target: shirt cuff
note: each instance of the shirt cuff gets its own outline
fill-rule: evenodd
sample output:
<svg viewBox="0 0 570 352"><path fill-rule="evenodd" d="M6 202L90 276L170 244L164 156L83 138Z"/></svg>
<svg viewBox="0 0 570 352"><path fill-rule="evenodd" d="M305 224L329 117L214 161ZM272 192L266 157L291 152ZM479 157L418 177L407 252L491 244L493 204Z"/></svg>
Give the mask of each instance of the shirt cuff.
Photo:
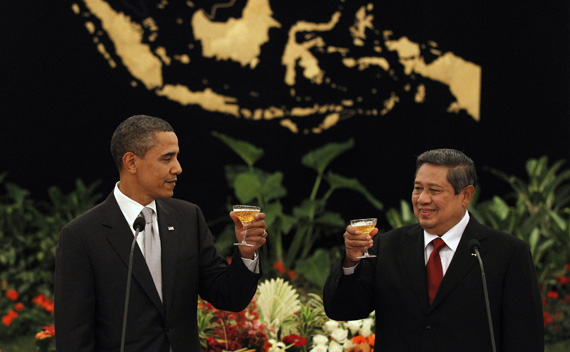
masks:
<svg viewBox="0 0 570 352"><path fill-rule="evenodd" d="M358 262L355 266L349 267L344 267L342 268L344 273L344 275L352 275L355 271L355 270L358 265Z"/></svg>
<svg viewBox="0 0 570 352"><path fill-rule="evenodd" d="M254 253L254 258L252 259L245 258L241 258L245 265L250 271L254 273L259 274L259 258L258 253L256 250Z"/></svg>

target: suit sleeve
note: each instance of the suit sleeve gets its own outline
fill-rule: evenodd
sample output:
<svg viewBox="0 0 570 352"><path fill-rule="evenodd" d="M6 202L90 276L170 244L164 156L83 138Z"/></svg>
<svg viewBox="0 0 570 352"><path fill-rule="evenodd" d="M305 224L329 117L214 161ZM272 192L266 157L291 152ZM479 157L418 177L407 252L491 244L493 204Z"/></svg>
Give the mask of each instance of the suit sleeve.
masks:
<svg viewBox="0 0 570 352"><path fill-rule="evenodd" d="M544 351L544 336L543 313L537 278L529 247L525 242L517 242L517 246L512 256L506 273L502 306L502 346L501 350L507 352Z"/></svg>
<svg viewBox="0 0 570 352"><path fill-rule="evenodd" d="M205 299L219 309L231 311L240 311L246 308L251 301L257 289L257 283L262 274L261 265L259 273L252 272L246 267L237 250L235 252L232 259L231 265L228 265L225 259L219 255L215 247L213 237L208 228L203 215L200 209L196 208L198 223L198 230L200 238L200 286L199 293L201 297Z"/></svg>
<svg viewBox="0 0 570 352"><path fill-rule="evenodd" d="M96 290L88 254L79 236L74 231L68 224L61 231L56 252L55 283L55 326L57 333L56 346L58 352L81 352L94 351L95 342L94 329L95 295Z"/></svg>
<svg viewBox="0 0 570 352"><path fill-rule="evenodd" d="M354 273L350 275L344 275L341 261L335 264L330 273L325 284L323 296L324 305L327 316L332 319L340 321L364 319L374 310L374 288L372 282L374 276L372 260L365 261L363 260L358 265Z"/></svg>

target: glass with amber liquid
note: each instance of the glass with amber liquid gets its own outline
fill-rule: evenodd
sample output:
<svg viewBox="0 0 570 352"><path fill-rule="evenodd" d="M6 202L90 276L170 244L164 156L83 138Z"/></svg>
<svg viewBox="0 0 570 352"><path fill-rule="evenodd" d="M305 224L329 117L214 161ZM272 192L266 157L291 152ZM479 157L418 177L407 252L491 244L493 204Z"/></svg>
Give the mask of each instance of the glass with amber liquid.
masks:
<svg viewBox="0 0 570 352"><path fill-rule="evenodd" d="M366 218L364 219L355 219L351 220L351 226L358 230L362 235L367 235L373 230L377 223L377 218ZM372 255L368 253L368 249L366 248L362 256L357 257L360 258L373 258L378 256Z"/></svg>
<svg viewBox="0 0 570 352"><path fill-rule="evenodd" d="M255 214L260 212L260 207L248 205L234 205L233 210L243 225L244 225L253 221ZM239 246L254 246L247 243L246 240L247 229L244 229L243 241L233 244Z"/></svg>

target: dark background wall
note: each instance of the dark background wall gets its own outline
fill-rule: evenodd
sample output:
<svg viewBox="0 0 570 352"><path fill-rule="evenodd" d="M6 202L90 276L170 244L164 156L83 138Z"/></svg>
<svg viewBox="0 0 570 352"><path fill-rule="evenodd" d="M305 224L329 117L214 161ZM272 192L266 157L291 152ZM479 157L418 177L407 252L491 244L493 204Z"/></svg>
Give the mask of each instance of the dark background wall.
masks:
<svg viewBox="0 0 570 352"><path fill-rule="evenodd" d="M460 149L473 158L478 166L483 198L505 194L508 187L484 169L489 166L524 178L524 164L528 158L548 155L552 161L569 158L570 86L570 9L568 1L512 1L496 3L446 1L428 2L379 1L378 15L386 26L418 42L434 40L443 48L482 67L481 118L478 123L465 114L448 113L434 98L423 104L399 105L387 116L356 116L320 134L293 134L275 121L250 121L179 104L158 96L142 87L133 88L126 70L110 68L89 37L80 17L72 13L70 2L14 1L1 3L2 79L2 125L0 129L1 171L8 171L8 180L30 190L34 198L45 198L47 186L56 185L67 191L72 190L74 180L78 177L88 183L101 179L100 193L109 194L118 177L107 148L113 131L122 120L134 114L147 114L161 117L171 122L179 135L183 172L174 195L200 204L209 219L223 214L228 189L225 183L223 166L228 163L238 163L240 159L209 133L217 131L248 141L266 150L266 155L257 165L269 171L283 170L289 194L285 205L291 207L310 194L314 172L301 165L300 159L307 151L330 142L342 142L355 137L356 147L331 164L331 169L343 175L357 178L388 207L397 207L399 199L409 199L416 155L430 148L448 147ZM359 196L343 191L333 197L331 206L348 218L380 215ZM313 11L323 2L310 3Z"/></svg>

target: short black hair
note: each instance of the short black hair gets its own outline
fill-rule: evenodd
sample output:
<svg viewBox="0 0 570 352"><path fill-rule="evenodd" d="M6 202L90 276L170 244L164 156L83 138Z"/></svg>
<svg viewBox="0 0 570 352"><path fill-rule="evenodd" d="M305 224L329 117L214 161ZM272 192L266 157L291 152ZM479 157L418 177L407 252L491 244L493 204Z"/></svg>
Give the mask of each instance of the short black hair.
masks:
<svg viewBox="0 0 570 352"><path fill-rule="evenodd" d="M418 156L416 162L416 176L420 167L424 164L430 164L448 167L447 179L454 188L455 194L459 194L464 188L470 185L475 187L477 182L477 178L475 166L473 160L460 151L453 149L437 149L427 151Z"/></svg>
<svg viewBox="0 0 570 352"><path fill-rule="evenodd" d="M148 150L155 146L156 142L156 132L174 132L172 126L164 120L159 118L145 115L134 115L125 120L117 127L112 136L110 148L113 159L118 169L121 170L123 157L127 152L131 152L140 157L144 157Z"/></svg>

